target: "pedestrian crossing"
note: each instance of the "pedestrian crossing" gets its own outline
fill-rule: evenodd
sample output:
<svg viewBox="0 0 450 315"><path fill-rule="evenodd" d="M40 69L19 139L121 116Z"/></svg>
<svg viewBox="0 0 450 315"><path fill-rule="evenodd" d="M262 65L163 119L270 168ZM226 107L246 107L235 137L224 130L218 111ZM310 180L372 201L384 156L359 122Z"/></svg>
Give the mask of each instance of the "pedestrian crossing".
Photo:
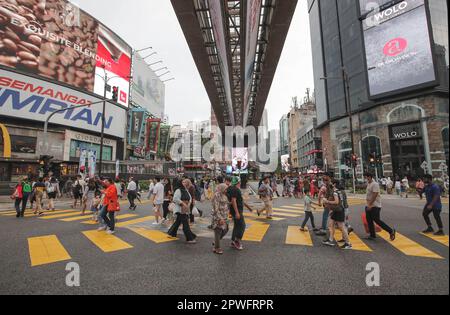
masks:
<svg viewBox="0 0 450 315"><path fill-rule="evenodd" d="M129 250L133 249L135 246L122 238L127 235L126 231L129 231L157 245L176 242L181 239L169 237L164 231L138 225L154 219L152 217L141 218L122 222L121 226L127 228L124 230L119 230L119 235L110 235L103 231L91 230L80 232L87 239L89 244L100 251L107 254ZM45 265L72 259L69 252L55 234L50 236L34 237L28 239L29 253L32 268L33 267ZM393 242L390 241L389 236L386 232L380 232L379 237L381 243L377 243L378 247L385 243L393 247L397 252L410 257L416 257L440 260L444 259L443 257L418 242L404 235L397 233L397 239ZM292 247L314 248L318 249L324 246L321 244L322 238L315 237L311 231L301 232L298 226L288 226L286 232L284 240L281 245ZM272 225L251 219L247 221L248 225L242 241L248 242L262 243L270 229ZM352 251L364 253L375 253L381 249L375 250L373 243L369 244L353 232L350 236L350 240L353 246ZM439 236L419 234L415 235L422 240L431 239L441 246L448 248L449 240L448 236ZM342 238L341 232L337 230L336 239L338 240Z"/></svg>

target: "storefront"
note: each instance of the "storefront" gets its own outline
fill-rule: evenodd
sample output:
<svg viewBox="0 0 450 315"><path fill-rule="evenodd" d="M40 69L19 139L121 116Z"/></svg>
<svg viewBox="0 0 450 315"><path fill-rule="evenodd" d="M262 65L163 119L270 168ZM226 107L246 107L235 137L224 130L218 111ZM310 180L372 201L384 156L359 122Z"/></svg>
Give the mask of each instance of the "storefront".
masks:
<svg viewBox="0 0 450 315"><path fill-rule="evenodd" d="M436 178L442 177L441 164L449 165L449 142L448 138L449 118L449 107L448 98L431 95L409 100L381 105L358 113L353 116L353 136L355 151L358 157L357 178L362 181L364 172L369 171L381 177L389 177L393 178L407 176L413 180L431 171ZM346 164L348 157L352 150L349 123L349 118L343 118L332 122L321 129L325 159L335 163L329 163L328 169L333 171L340 178L349 178L351 171ZM428 164L427 170L421 167ZM375 157L375 164L372 158Z"/></svg>
<svg viewBox="0 0 450 315"><path fill-rule="evenodd" d="M424 161L426 161L425 148L422 129L420 122L411 123L398 125L393 125L389 127L390 141L392 161L392 168L395 174L401 178L405 176L412 178L417 178L423 176L425 173L421 166Z"/></svg>

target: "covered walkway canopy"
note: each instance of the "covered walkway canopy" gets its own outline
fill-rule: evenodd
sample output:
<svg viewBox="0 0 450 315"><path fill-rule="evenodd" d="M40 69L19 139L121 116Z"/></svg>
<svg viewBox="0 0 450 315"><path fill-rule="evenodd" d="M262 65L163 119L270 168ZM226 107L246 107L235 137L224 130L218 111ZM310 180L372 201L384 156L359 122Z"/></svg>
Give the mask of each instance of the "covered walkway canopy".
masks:
<svg viewBox="0 0 450 315"><path fill-rule="evenodd" d="M245 126L252 125L256 127L260 124L267 99L298 0L171 0L173 6L208 94L220 128L223 130L225 126Z"/></svg>

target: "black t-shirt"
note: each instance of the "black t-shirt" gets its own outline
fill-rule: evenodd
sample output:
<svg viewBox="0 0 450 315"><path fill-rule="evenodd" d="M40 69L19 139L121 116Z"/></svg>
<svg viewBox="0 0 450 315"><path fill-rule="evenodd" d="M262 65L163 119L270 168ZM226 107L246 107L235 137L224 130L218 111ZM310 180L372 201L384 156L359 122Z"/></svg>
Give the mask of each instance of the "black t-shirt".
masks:
<svg viewBox="0 0 450 315"><path fill-rule="evenodd" d="M230 187L229 187L227 191L227 195L230 202L232 201L232 198L236 198L236 199L238 210L241 213L243 213L244 205L242 194L241 190L234 186ZM230 211L234 216L235 212L232 205L230 205Z"/></svg>

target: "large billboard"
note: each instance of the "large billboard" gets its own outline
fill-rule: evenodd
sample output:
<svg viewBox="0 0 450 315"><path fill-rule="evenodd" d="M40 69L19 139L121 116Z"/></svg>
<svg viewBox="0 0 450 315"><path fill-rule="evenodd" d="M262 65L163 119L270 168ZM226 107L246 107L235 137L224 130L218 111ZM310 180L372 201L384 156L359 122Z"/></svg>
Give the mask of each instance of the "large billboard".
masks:
<svg viewBox="0 0 450 315"><path fill-rule="evenodd" d="M154 116L164 119L165 109L165 85L140 55L135 53L133 60L133 82L131 92L131 99L134 104L146 109Z"/></svg>
<svg viewBox="0 0 450 315"><path fill-rule="evenodd" d="M160 131L161 121L160 119L152 119L152 118L147 120L146 142L146 151L152 153L156 154L157 153L159 138Z"/></svg>
<svg viewBox="0 0 450 315"><path fill-rule="evenodd" d="M243 64L245 68L244 89L244 125L246 125L249 113L249 105L254 71L255 67L255 62L257 50L260 18L262 5L262 0L247 0L246 10L245 47L244 58L245 62Z"/></svg>
<svg viewBox="0 0 450 315"><path fill-rule="evenodd" d="M69 108L76 105L82 105L102 101L100 99L88 94L56 84L13 72L0 69L0 116L27 119L44 123L48 116L56 110L65 108ZM68 110L53 117L50 123L101 133L102 104L95 104L90 107ZM122 108L111 103L107 103L106 114L105 133L119 138L124 138L127 112Z"/></svg>
<svg viewBox="0 0 450 315"><path fill-rule="evenodd" d="M363 21L366 56L368 72L370 94L371 98L379 98L393 93L404 92L417 87L436 84L436 77L427 14L424 0L407 0L398 3L380 12L369 15L367 19Z"/></svg>
<svg viewBox="0 0 450 315"><path fill-rule="evenodd" d="M232 153L233 158L232 159L232 169L234 174L248 174L249 158L248 149L246 148L233 148Z"/></svg>
<svg viewBox="0 0 450 315"><path fill-rule="evenodd" d="M234 114L232 98L232 94L230 76L230 69L228 59L229 51L226 39L226 30L224 24L226 20L224 16L223 4L223 0L209 0L208 3L210 11L212 26L217 48L218 56L226 97L228 107L228 111L232 124L234 121Z"/></svg>
<svg viewBox="0 0 450 315"><path fill-rule="evenodd" d="M131 71L131 60L132 50L125 42L94 18L66 0L43 0L7 1L1 0L0 5L0 65L8 67L64 83L77 88L96 93L103 96L105 83L101 77L119 77L110 80L109 85L119 87L119 103L127 107L129 92L129 78ZM107 97L111 98L112 89L108 88Z"/></svg>

